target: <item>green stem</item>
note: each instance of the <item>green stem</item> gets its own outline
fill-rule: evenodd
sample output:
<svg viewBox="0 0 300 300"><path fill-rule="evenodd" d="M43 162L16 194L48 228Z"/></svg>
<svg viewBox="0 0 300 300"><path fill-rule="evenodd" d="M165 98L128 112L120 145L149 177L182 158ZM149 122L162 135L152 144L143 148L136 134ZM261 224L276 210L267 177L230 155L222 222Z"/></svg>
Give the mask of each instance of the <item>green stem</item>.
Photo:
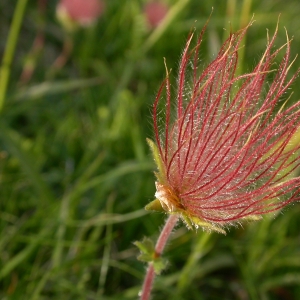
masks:
<svg viewBox="0 0 300 300"><path fill-rule="evenodd" d="M20 29L27 2L27 0L18 0L17 5L15 9L11 26L8 38L6 45L4 54L0 71L0 113L3 107L6 95L7 87L9 81L11 64L14 56L16 45Z"/></svg>

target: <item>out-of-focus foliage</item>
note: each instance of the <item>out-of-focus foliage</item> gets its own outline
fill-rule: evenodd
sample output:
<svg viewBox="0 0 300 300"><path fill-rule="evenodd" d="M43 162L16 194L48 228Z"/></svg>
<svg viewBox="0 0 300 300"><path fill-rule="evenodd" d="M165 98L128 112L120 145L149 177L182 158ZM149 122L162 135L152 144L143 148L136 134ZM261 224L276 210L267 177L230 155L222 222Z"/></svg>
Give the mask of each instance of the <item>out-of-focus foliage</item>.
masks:
<svg viewBox="0 0 300 300"><path fill-rule="evenodd" d="M239 73L251 71L265 48L267 27L272 35L280 14L279 32L276 47L286 42L284 26L294 38L292 45L292 57L300 50L300 3L295 0L249 0L205 1L189 0L163 1L169 12L156 28L149 26L144 10L145 0L118 1L114 0L106 1L104 10L95 25L70 32L65 32L56 18L56 1L18 1L0 1L0 56L4 57L7 50L9 32L17 32L17 45L11 48L12 62L5 95L0 120L0 299L136 299L143 279L145 266L136 259L139 251L132 243L146 236L155 238L163 223L164 215L145 212L143 208L153 197L155 189L153 172L154 167L145 138L152 137L151 108L156 92L165 74L163 60L165 56L169 68L177 69L181 51L190 30L200 30L213 11L200 55L203 67L212 59L231 30L236 30L248 23L254 14L255 23L249 30L240 53ZM165 254L170 262L169 266L156 281L153 299L271 299L300 299L300 246L299 203L286 209L275 218L267 217L262 221L233 229L226 236L187 231L184 226L178 227ZM289 103L300 99L297 80L292 86L293 94ZM16 6L25 3L24 14L16 15ZM20 17L21 27L18 33L12 19ZM291 72L300 66L300 60L294 63Z"/></svg>

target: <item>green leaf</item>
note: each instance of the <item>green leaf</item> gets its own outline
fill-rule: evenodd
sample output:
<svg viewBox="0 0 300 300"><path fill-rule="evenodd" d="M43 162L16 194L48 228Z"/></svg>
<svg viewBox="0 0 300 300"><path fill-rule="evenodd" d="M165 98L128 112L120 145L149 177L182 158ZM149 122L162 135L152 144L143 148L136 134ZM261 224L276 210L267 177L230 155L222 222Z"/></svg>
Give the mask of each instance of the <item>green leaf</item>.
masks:
<svg viewBox="0 0 300 300"><path fill-rule="evenodd" d="M160 200L156 199L154 200L145 206L145 210L151 211L166 212L161 205L161 204Z"/></svg>
<svg viewBox="0 0 300 300"><path fill-rule="evenodd" d="M159 258L154 260L153 263L154 270L157 275L160 275L163 270L167 267L168 262L167 260L162 258L162 257Z"/></svg>
<svg viewBox="0 0 300 300"><path fill-rule="evenodd" d="M153 261L155 257L155 248L153 243L151 239L147 238L144 238L143 241L138 241L134 242L134 245L138 247L141 252L137 259L144 262L149 263L153 262Z"/></svg>
<svg viewBox="0 0 300 300"><path fill-rule="evenodd" d="M144 238L143 241L138 241L134 242L134 245L138 247L140 249L141 253L137 258L139 260L148 263L152 263L154 268L155 273L158 275L165 269L168 263L168 261L160 256L156 255L155 248L154 244L151 239L147 238Z"/></svg>

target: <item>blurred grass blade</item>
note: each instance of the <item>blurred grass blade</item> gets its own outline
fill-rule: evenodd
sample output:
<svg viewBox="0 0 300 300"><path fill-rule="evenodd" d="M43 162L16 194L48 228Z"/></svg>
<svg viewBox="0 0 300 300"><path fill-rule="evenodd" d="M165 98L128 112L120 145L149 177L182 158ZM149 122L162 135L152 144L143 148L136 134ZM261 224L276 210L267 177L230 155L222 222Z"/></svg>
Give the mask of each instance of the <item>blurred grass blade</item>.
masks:
<svg viewBox="0 0 300 300"><path fill-rule="evenodd" d="M177 16L184 8L188 3L191 0L180 0L172 6L170 10L166 16L159 25L152 33L149 37L145 42L143 47L143 51L146 52L153 46L164 33L172 23L173 21Z"/></svg>
<svg viewBox="0 0 300 300"><path fill-rule="evenodd" d="M97 299L101 299L99 298L104 294L105 290L105 285L109 268L110 258L111 254L111 250L113 238L113 229L112 224L107 224L106 229L105 243L103 251L102 264L100 268L99 283L97 293ZM113 211L114 197L110 197L108 200L106 209L108 214L112 213Z"/></svg>
<svg viewBox="0 0 300 300"><path fill-rule="evenodd" d="M18 37L24 13L26 8L27 0L18 0L14 13L12 21L10 28L9 34L5 49L0 71L0 111L1 113L4 103L8 84L10 75L10 69L11 65L14 55Z"/></svg>
<svg viewBox="0 0 300 300"><path fill-rule="evenodd" d="M62 259L63 247L64 249L63 243L65 235L66 229L66 225L67 219L69 215L69 209L70 199L67 195L65 198L64 196L61 202L61 206L59 214L59 225L58 229L56 233L56 242L52 255L52 262L53 268L56 268L60 266Z"/></svg>
<svg viewBox="0 0 300 300"><path fill-rule="evenodd" d="M52 194L52 192L45 182L41 176L41 173L37 169L34 158L29 152L24 150L22 144L22 137L16 132L10 129L7 129L5 125L1 121L0 126L0 141L2 140L9 153L17 158L21 165L23 170L28 176L31 183L35 189L40 200L45 204L52 203L54 197Z"/></svg>
<svg viewBox="0 0 300 300"><path fill-rule="evenodd" d="M27 245L24 249L19 252L9 260L2 267L0 271L0 279L1 279L8 275L11 271L28 258L29 254L30 256L34 250L39 246L41 241L47 236L52 229L52 227L50 226L45 226L39 234L34 239L31 243Z"/></svg>
<svg viewBox="0 0 300 300"><path fill-rule="evenodd" d="M193 278L193 271L201 258L208 252L212 246L213 245L208 245L212 243L210 243L211 233L205 232L201 232L199 237L196 237L196 242L192 250L190 255L187 259L186 263L182 269L181 272L179 279L177 284L179 292L181 292L188 287L188 286ZM201 269L201 266L198 267Z"/></svg>
<svg viewBox="0 0 300 300"><path fill-rule="evenodd" d="M114 181L120 177L130 173L142 171L146 171L154 169L153 168L153 163L148 161L142 162L130 161L128 162L124 162L124 163L103 175L100 175L92 179L87 183L79 188L80 192L82 193L94 187L103 183L103 182Z"/></svg>
<svg viewBox="0 0 300 300"><path fill-rule="evenodd" d="M98 215L91 219L84 221L70 221L68 222L68 226L81 227L85 227L96 226L112 224L121 223L135 219L142 217L147 214L150 214L145 209L141 209L125 214L108 214L102 213Z"/></svg>
<svg viewBox="0 0 300 300"><path fill-rule="evenodd" d="M25 100L32 100L48 95L52 95L64 92L68 92L73 90L85 88L98 85L102 83L102 79L98 77L95 78L67 80L63 81L47 82L42 83L28 88L22 89L14 95L12 100L16 101Z"/></svg>
<svg viewBox="0 0 300 300"><path fill-rule="evenodd" d="M296 284L299 288L300 284L300 276L299 272L295 273L293 273L289 272L282 275L271 278L266 279L262 284L262 289L265 290L269 290L273 288L277 288L280 286L287 286Z"/></svg>

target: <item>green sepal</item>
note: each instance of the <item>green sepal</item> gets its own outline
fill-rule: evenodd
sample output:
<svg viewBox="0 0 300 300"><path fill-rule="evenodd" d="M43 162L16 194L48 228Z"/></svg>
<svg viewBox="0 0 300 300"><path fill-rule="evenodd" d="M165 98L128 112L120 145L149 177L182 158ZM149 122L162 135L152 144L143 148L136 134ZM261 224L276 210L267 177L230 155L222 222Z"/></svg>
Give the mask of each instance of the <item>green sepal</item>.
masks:
<svg viewBox="0 0 300 300"><path fill-rule="evenodd" d="M181 217L188 229L192 230L195 228L202 227L204 230L213 231L224 234L226 235L226 231L220 227L219 227L208 222L206 222L199 218L195 216L187 214L186 212L182 210L181 213Z"/></svg>
<svg viewBox="0 0 300 300"><path fill-rule="evenodd" d="M250 216L246 216L242 218L243 220L250 221L257 221L262 219L262 216L256 215L248 215Z"/></svg>
<svg viewBox="0 0 300 300"><path fill-rule="evenodd" d="M147 138L147 142L150 148L155 162L158 170L158 172L155 172L155 175L160 183L163 184L165 183L165 170L164 165L161 158L158 147L157 146L151 139Z"/></svg>
<svg viewBox="0 0 300 300"><path fill-rule="evenodd" d="M160 274L162 270L164 270L167 265L167 260L163 259L163 258L156 255L155 251L155 247L151 239L145 237L142 241L138 241L134 242L134 245L138 247L141 252L137 259L144 262L148 263L152 263L155 272L158 276Z"/></svg>
<svg viewBox="0 0 300 300"><path fill-rule="evenodd" d="M165 211L161 205L161 204L160 200L156 199L152 201L145 206L145 210L151 211L164 212L165 212Z"/></svg>
<svg viewBox="0 0 300 300"><path fill-rule="evenodd" d="M181 216L182 220L185 224L189 230L193 230L194 228L193 224L190 219L191 218L184 213L182 213Z"/></svg>
<svg viewBox="0 0 300 300"><path fill-rule="evenodd" d="M226 235L226 231L220 227L217 226L210 223L204 221L197 217L193 216L190 217L190 218L196 228L199 226L206 230L210 231L214 231Z"/></svg>

